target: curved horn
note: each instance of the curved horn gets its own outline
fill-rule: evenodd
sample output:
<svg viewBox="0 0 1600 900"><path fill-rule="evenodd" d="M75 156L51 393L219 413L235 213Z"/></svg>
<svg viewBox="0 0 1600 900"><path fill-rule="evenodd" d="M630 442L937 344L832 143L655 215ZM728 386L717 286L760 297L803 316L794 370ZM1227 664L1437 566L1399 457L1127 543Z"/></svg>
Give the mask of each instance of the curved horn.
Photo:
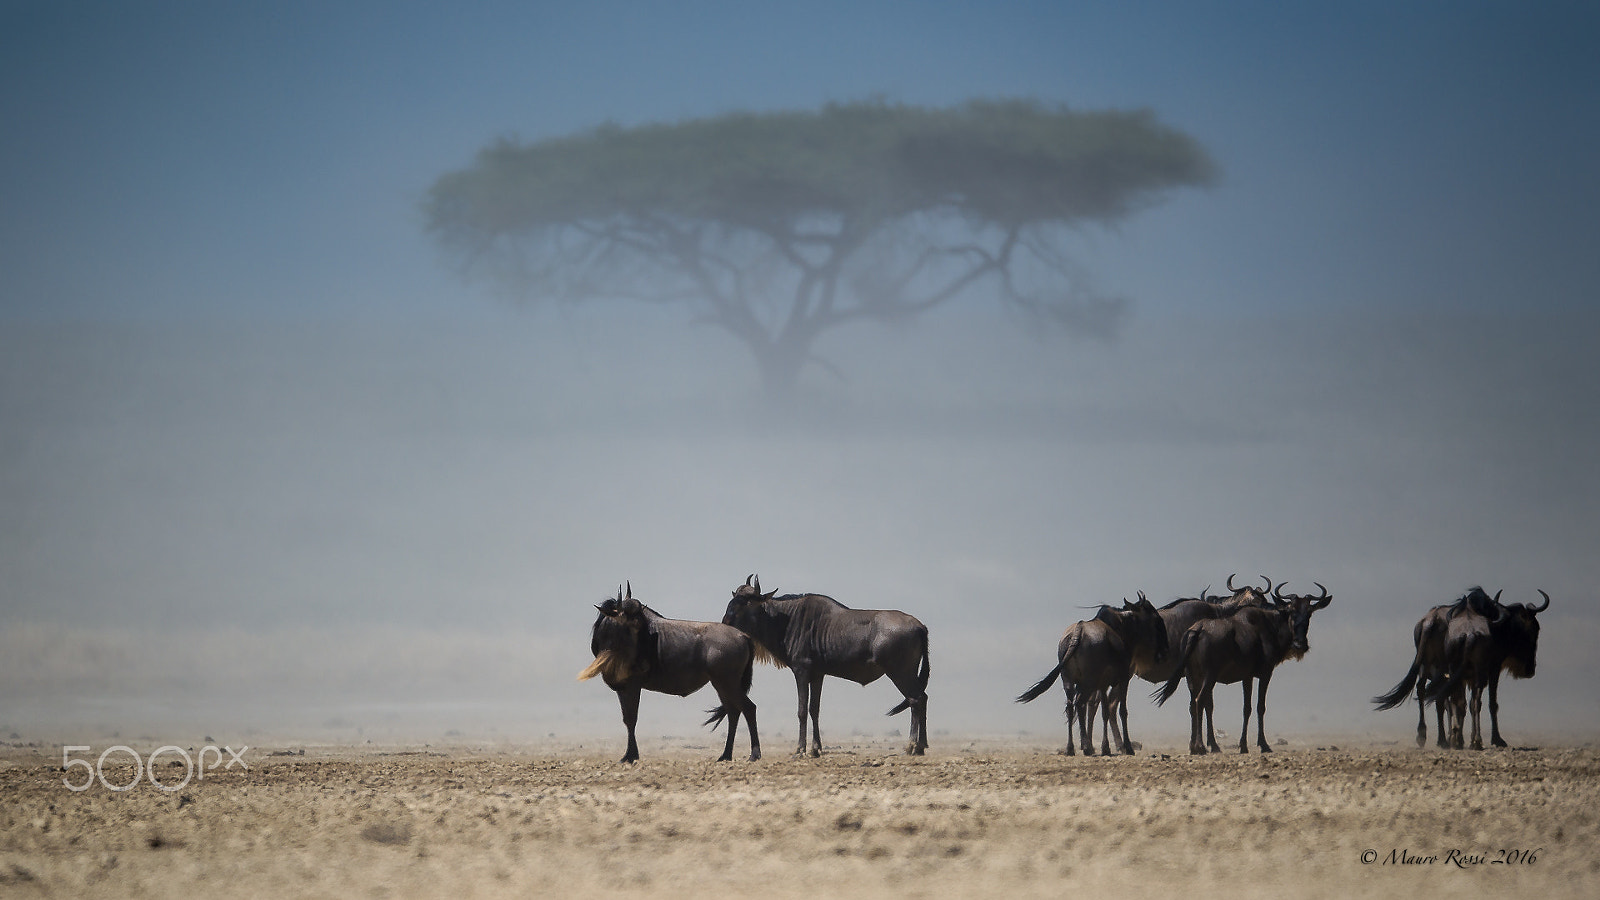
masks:
<svg viewBox="0 0 1600 900"><path fill-rule="evenodd" d="M746 586L751 586L751 582L754 577L756 577L752 574L747 576L747 578L744 584Z"/></svg>
<svg viewBox="0 0 1600 900"><path fill-rule="evenodd" d="M1271 595L1274 600L1279 602L1283 602L1285 598L1281 594L1281 588L1287 586L1287 581L1279 583L1271 592Z"/></svg>
<svg viewBox="0 0 1600 900"><path fill-rule="evenodd" d="M1313 582L1319 589L1321 593L1317 600L1315 608L1319 609L1325 607L1330 603L1332 598L1326 587L1319 583Z"/></svg>
<svg viewBox="0 0 1600 900"><path fill-rule="evenodd" d="M754 590L757 595L761 594L761 590L759 578L759 575L754 575Z"/></svg>
<svg viewBox="0 0 1600 900"><path fill-rule="evenodd" d="M1209 584L1201 591L1198 599L1204 601L1208 595L1211 585Z"/></svg>
<svg viewBox="0 0 1600 900"><path fill-rule="evenodd" d="M1237 593L1237 590L1232 583L1236 573L1232 573L1228 578L1226 583L1228 588L1231 593Z"/></svg>
<svg viewBox="0 0 1600 900"><path fill-rule="evenodd" d="M1267 586L1263 594L1271 594L1273 591L1273 584L1271 579L1265 575L1261 575Z"/></svg>
<svg viewBox="0 0 1600 900"><path fill-rule="evenodd" d="M1537 590L1544 598L1544 603L1538 607L1529 607L1529 610L1535 614L1544 612L1549 607L1550 601L1549 595L1541 589Z"/></svg>
<svg viewBox="0 0 1600 900"><path fill-rule="evenodd" d="M626 584L626 599L632 599L631 594L631 580L628 580Z"/></svg>
<svg viewBox="0 0 1600 900"><path fill-rule="evenodd" d="M624 599L623 592L623 587L619 586L615 600L620 603Z"/></svg>

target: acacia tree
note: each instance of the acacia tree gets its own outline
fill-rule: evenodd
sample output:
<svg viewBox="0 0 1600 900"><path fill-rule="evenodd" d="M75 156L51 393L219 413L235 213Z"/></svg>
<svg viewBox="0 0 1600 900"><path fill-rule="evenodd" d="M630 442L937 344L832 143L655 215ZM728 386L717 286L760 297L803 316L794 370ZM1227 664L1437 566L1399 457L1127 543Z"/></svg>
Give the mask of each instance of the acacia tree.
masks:
<svg viewBox="0 0 1600 900"><path fill-rule="evenodd" d="M628 128L609 125L575 135L526 143L502 139L481 150L471 167L439 177L424 203L429 230L469 274L479 273L529 299L574 303L606 297L679 305L744 342L754 358L769 398L787 400L808 362L832 368L812 352L819 335L854 322L907 320L963 296L987 293L1046 322L1080 333L1109 335L1123 313L1124 301L1096 294L1065 248L1073 228L1110 225L1175 188L1207 183L1213 163L1193 138L1157 122L1149 111L1081 111L1011 100L969 102L943 110L877 102L828 105L819 111L748 113Z"/></svg>

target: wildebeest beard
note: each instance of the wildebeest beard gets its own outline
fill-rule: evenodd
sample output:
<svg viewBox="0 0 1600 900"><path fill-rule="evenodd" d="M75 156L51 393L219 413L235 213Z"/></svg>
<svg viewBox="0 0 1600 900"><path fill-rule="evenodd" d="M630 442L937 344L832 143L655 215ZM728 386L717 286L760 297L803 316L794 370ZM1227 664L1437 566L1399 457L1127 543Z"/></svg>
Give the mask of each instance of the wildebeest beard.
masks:
<svg viewBox="0 0 1600 900"><path fill-rule="evenodd" d="M753 640L753 655L756 662L761 663L769 664L781 669L787 668L786 664L769 651L760 641Z"/></svg>
<svg viewBox="0 0 1600 900"><path fill-rule="evenodd" d="M648 655L645 651L646 636L638 625L629 624L602 610L592 629L591 648L595 655L594 661L577 676L578 680L588 680L600 674L610 684L623 683L649 670Z"/></svg>

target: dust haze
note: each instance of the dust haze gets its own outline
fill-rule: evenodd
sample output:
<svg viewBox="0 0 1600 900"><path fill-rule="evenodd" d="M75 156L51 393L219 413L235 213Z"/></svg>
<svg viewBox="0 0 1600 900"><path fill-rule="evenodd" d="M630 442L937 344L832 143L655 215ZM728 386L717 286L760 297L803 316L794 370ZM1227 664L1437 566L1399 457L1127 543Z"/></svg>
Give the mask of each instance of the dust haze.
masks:
<svg viewBox="0 0 1600 900"><path fill-rule="evenodd" d="M695 3L667 10L492 4L466 12L411 4L211 8L17 2L0 7L0 446L0 738L56 745L124 740L479 741L623 739L615 697L597 682L580 683L595 605L623 583L668 617L716 620L742 580L916 614L931 630L930 728L934 751L955 734L1064 736L1059 700L1020 706L1011 699L1049 670L1065 627L1141 590L1158 604L1237 576L1334 594L1310 626L1311 653L1273 678L1267 730L1297 747L1335 730L1409 742L1414 709L1374 713L1368 699L1401 680L1419 615L1479 584L1519 602L1549 592L1537 678L1503 684L1501 728L1513 745L1600 731L1600 555L1600 348L1595 14L1580 8L1495 9L1449 17L1387 5L1210 12L1023 7L1004 13L826 4L792 12ZM815 347L839 372L808 368L789 412L771 411L746 348L675 313L622 303L527 309L454 272L426 235L420 204L430 184L503 135L529 140L744 110L801 110L872 97L932 106L1011 96L1085 108L1145 109L1203 144L1223 173L1215 186L1166 199L1114 228L1073 234L1072 261L1129 310L1116 340L1043 338L978 294L902 327L840 331ZM824 740L904 731L891 687L828 682L823 699ZM753 692L770 749L785 748L796 727L791 674L760 667ZM645 696L640 740L695 734L710 698ZM1134 685L1133 735L1185 734L1185 709L1147 705ZM1238 705L1223 700L1219 726L1234 731Z"/></svg>
<svg viewBox="0 0 1600 900"><path fill-rule="evenodd" d="M743 352L715 334L615 315L551 321L508 313L492 322L326 329L37 325L7 336L5 513L0 565L8 574L0 675L9 688L5 728L29 734L229 729L342 741L621 736L611 692L573 678L585 664L593 606L623 582L669 617L718 620L732 588L754 571L769 589L827 592L850 606L908 609L931 627L933 730L951 733L1060 733L1059 703L1012 704L1009 699L1051 667L1058 634L1094 606L1144 592L1158 602L1261 573L1307 592L1320 581L1336 598L1312 623L1312 652L1273 680L1271 730L1286 737L1335 730L1408 737L1410 714L1370 712L1367 698L1397 682L1409 663L1411 625L1425 608L1481 583L1518 601L1552 594L1536 680L1509 683L1502 697L1508 735L1590 732L1598 723L1594 684L1596 503L1594 322L1581 318L1144 321L1115 346L1037 340L1003 322L958 315L904 332L869 330L833 348L851 381L811 378L791 414L768 412ZM885 717L893 688L829 682L823 726L836 735L881 735L905 724ZM754 694L775 747L795 728L790 674L760 668ZM648 696L640 733L692 734L706 700ZM1187 713L1137 703L1135 732L1181 732Z"/></svg>

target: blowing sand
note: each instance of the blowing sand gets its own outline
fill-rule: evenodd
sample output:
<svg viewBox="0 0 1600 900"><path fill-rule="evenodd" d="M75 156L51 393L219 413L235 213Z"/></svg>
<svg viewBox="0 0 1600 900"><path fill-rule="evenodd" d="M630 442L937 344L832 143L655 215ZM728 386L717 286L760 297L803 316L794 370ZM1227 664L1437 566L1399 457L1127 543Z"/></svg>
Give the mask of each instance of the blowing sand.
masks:
<svg viewBox="0 0 1600 900"><path fill-rule="evenodd" d="M762 762L713 763L718 737L641 741L642 763L620 765L621 740L492 748L252 747L241 766L166 793L145 783L124 791L66 789L63 777L82 783L86 770L62 773L59 748L4 748L0 761L0 893L9 896L450 897L571 896L1039 897L1107 891L1148 896L1181 889L1234 896L1446 896L1593 897L1600 888L1600 752L1591 744L1489 752L1418 750L1395 745L1290 747L1273 754L1187 756L1176 743L1128 757L1063 757L1043 742L942 737L925 758L907 758L889 740L844 742L819 759L794 759L776 732ZM133 777L131 760L117 753L106 760L106 781L121 785ZM184 766L169 754L157 772L166 784L183 780Z"/></svg>

